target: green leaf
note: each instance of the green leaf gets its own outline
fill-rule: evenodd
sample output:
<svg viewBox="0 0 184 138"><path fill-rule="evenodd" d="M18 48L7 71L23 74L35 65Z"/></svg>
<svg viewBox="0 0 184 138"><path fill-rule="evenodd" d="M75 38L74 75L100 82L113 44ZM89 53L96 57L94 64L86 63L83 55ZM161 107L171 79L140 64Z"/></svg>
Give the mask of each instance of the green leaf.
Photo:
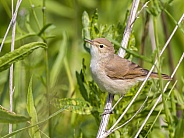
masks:
<svg viewBox="0 0 184 138"><path fill-rule="evenodd" d="M77 82L79 86L80 92L83 98L87 101L88 101L88 95L87 90L83 82L84 78L84 76L82 72L82 69L80 73L80 75L77 71L76 74Z"/></svg>
<svg viewBox="0 0 184 138"><path fill-rule="evenodd" d="M46 25L42 28L38 34L38 36L41 36L51 25L52 27L52 24L48 24Z"/></svg>
<svg viewBox="0 0 184 138"><path fill-rule="evenodd" d="M179 121L178 119L178 124L177 124L175 133L174 138L183 138L184 136L184 130L183 132L184 124L184 119L180 119Z"/></svg>
<svg viewBox="0 0 184 138"><path fill-rule="evenodd" d="M137 47L135 47L136 40L135 39L135 35L134 37L133 33L130 35L130 39L128 43L128 49L132 51L138 51Z"/></svg>
<svg viewBox="0 0 184 138"><path fill-rule="evenodd" d="M83 30L82 31L83 35L82 33L83 37L84 38L91 39L90 32L90 28L89 30L90 24L90 20L87 12L85 11L84 10L82 17ZM90 48L90 44L85 42L84 41L84 45L83 45L85 50L89 53L90 51L89 46Z"/></svg>
<svg viewBox="0 0 184 138"><path fill-rule="evenodd" d="M137 53L128 49L126 49L122 47L121 47L120 43L119 43L116 41L112 39L108 38L111 42L118 46L122 48L128 53L129 53L135 57L143 59L143 60L148 62L151 63L152 63L152 60L142 55L140 55Z"/></svg>
<svg viewBox="0 0 184 138"><path fill-rule="evenodd" d="M52 101L52 103L55 107L64 109L74 112L74 113L86 115L91 114L92 108L92 106L86 101L80 99L64 98L62 99L54 99L54 101Z"/></svg>
<svg viewBox="0 0 184 138"><path fill-rule="evenodd" d="M150 5L152 6L149 6L148 11L154 16L158 16L161 12L162 11L161 8L161 2L157 0L152 0L154 1L150 1Z"/></svg>
<svg viewBox="0 0 184 138"><path fill-rule="evenodd" d="M96 9L92 17L91 22L91 36L93 39L99 37L98 34L99 34L98 25L98 10Z"/></svg>
<svg viewBox="0 0 184 138"><path fill-rule="evenodd" d="M32 126L33 125L38 123L38 119L36 109L34 105L34 102L32 92L32 78L31 78L28 89L27 100L27 110L29 114L32 118L30 122ZM37 138L41 138L39 130L39 128L40 127L36 126L32 128L30 128L29 133L30 137L35 138L33 137Z"/></svg>
<svg viewBox="0 0 184 138"><path fill-rule="evenodd" d="M91 39L90 34L89 28L90 26L90 21L88 13L85 11L84 10L82 17L83 33L83 37L86 38Z"/></svg>
<svg viewBox="0 0 184 138"><path fill-rule="evenodd" d="M85 60L83 57L82 64L82 68L80 74L77 72L76 71L77 84L78 82L80 92L84 99L89 102L89 98L87 88L86 90L87 85L86 84L85 71L86 69Z"/></svg>
<svg viewBox="0 0 184 138"><path fill-rule="evenodd" d="M63 65L64 58L66 53L67 47L67 38L66 33L63 33L63 40L60 47L59 51L58 56L57 56L53 66L51 70L50 77L51 87L53 87L56 82L60 72Z"/></svg>
<svg viewBox="0 0 184 138"><path fill-rule="evenodd" d="M24 127L20 129L16 130L11 133L4 136L1 138L9 138L9 137L21 132L30 128L34 127L43 123L54 117L64 111L64 109L61 109L59 110L48 117L49 118L44 119L36 124L26 127Z"/></svg>
<svg viewBox="0 0 184 138"><path fill-rule="evenodd" d="M26 57L36 49L39 48L46 48L46 44L42 42L34 42L24 45L17 49L12 52L10 52L1 57L0 58L0 72L4 70L5 70L11 66L11 64L15 63L17 61L24 59Z"/></svg>
<svg viewBox="0 0 184 138"><path fill-rule="evenodd" d="M0 105L0 123L11 123L11 124L23 122L29 121L31 118L30 117L16 114L13 112L11 112L6 109Z"/></svg>
<svg viewBox="0 0 184 138"><path fill-rule="evenodd" d="M85 74L84 76L86 67L84 63L85 62L83 58L82 66L83 64L83 68L81 70L80 75L77 71L76 74L77 82L79 86L80 92L83 97L86 101L89 101L88 93L86 87Z"/></svg>
<svg viewBox="0 0 184 138"><path fill-rule="evenodd" d="M19 40L21 40L32 36L36 36L36 34L34 33L30 33L28 34L23 35L19 36L18 35L15 39L15 42ZM12 37L7 37L4 43L4 44L8 44L12 42ZM1 38L0 38L0 42L1 44L3 39Z"/></svg>

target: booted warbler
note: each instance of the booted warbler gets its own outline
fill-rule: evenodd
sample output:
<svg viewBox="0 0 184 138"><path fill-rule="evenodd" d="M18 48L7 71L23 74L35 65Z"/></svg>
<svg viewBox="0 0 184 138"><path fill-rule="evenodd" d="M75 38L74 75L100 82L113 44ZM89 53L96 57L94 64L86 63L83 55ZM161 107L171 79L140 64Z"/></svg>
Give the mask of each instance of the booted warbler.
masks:
<svg viewBox="0 0 184 138"><path fill-rule="evenodd" d="M91 40L85 39L86 42L90 43L90 51L91 57L90 66L92 77L102 91L104 91L108 92L112 94L120 94L122 95L126 93L128 89L129 89L137 83L137 82L142 81L145 79L149 71L140 67L140 66L130 61L119 56L114 53L115 51L113 46L111 42L108 40L104 38L97 38L93 40ZM158 73L152 72L150 76L150 78L159 78L159 77ZM161 78L162 78L166 80L170 80L171 79L169 76L165 74L161 74Z"/></svg>

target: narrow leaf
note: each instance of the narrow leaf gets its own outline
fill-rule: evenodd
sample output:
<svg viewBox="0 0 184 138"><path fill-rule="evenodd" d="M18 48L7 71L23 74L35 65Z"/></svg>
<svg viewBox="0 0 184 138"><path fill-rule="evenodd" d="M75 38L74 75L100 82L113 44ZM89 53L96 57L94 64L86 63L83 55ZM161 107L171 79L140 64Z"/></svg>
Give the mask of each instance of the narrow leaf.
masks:
<svg viewBox="0 0 184 138"><path fill-rule="evenodd" d="M67 45L67 40L66 33L63 33L63 40L60 47L58 55L53 66L51 71L50 76L51 87L53 87L57 80L57 76L58 77L60 72L63 65L63 61L66 53Z"/></svg>
<svg viewBox="0 0 184 138"><path fill-rule="evenodd" d="M178 124L177 124L175 133L174 138L183 138L184 136L184 130L183 132L184 124L184 119L183 118L179 120L178 119Z"/></svg>
<svg viewBox="0 0 184 138"><path fill-rule="evenodd" d="M48 117L49 118L44 119L36 124L26 127L24 127L20 129L16 130L11 133L4 136L1 138L9 138L9 137L19 133L30 128L34 127L43 123L54 117L65 110L66 109L61 109L59 110Z"/></svg>
<svg viewBox="0 0 184 138"><path fill-rule="evenodd" d="M51 25L52 27L52 24L48 24L46 25L42 28L38 34L38 36L41 36Z"/></svg>
<svg viewBox="0 0 184 138"><path fill-rule="evenodd" d="M83 37L84 38L91 39L90 34L90 20L87 12L85 11L84 10L82 17L83 30L82 31L83 35L82 33ZM85 50L89 53L90 51L89 46L90 48L90 44L85 42L84 41L84 45L83 45Z"/></svg>
<svg viewBox="0 0 184 138"><path fill-rule="evenodd" d="M77 84L78 82L80 92L83 98L87 101L89 100L87 90L85 87L84 83L83 82L84 74L83 76L82 70L80 74L77 72L76 71Z"/></svg>
<svg viewBox="0 0 184 138"><path fill-rule="evenodd" d="M11 64L17 61L24 59L26 57L36 49L39 48L46 48L46 44L42 42L34 42L24 45L17 49L12 52L10 52L1 57L0 58L0 72L4 70L5 70L11 66Z"/></svg>
<svg viewBox="0 0 184 138"><path fill-rule="evenodd" d="M15 38L15 42L19 40L21 40L32 36L36 36L36 34L34 33L30 33L28 34L23 35L19 36L18 36ZM6 42L5 40L4 44L8 44L12 42L12 37L7 37ZM1 38L0 38L0 42L1 44L3 39Z"/></svg>
<svg viewBox="0 0 184 138"><path fill-rule="evenodd" d="M13 112L11 112L6 109L0 105L0 123L12 123L10 124L16 123L25 122L30 120L31 118L30 117L16 114Z"/></svg>
<svg viewBox="0 0 184 138"><path fill-rule="evenodd" d="M93 38L99 37L98 36L99 31L98 28L98 10L96 9L92 17L91 22L91 36L93 36Z"/></svg>
<svg viewBox="0 0 184 138"><path fill-rule="evenodd" d="M32 78L31 78L28 89L27 100L27 110L30 116L32 117L31 121L31 125L37 124L38 122L37 113L35 108L34 103L32 92ZM40 127L36 126L32 128L30 128L29 133L30 137L35 138L33 137L37 138L41 138L39 130L39 128Z"/></svg>

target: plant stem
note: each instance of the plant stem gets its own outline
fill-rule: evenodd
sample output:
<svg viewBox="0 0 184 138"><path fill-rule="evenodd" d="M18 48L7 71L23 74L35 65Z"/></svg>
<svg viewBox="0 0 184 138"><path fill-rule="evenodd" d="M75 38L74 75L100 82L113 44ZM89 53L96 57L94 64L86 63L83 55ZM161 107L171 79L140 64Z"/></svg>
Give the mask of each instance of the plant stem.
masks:
<svg viewBox="0 0 184 138"><path fill-rule="evenodd" d="M141 131L145 125L152 113L157 105L161 99L162 98L162 94L161 94L155 103L152 109L151 110L148 114L145 120L144 121L136 134L135 138L138 137ZM180 23L182 22L184 18L184 14L183 14L178 22L178 23L171 34L164 46L161 51L159 55L160 56L162 55L170 41L173 36L178 28ZM176 66L174 71L173 72L171 76L172 79L174 75L184 57L184 52L180 59L177 66ZM154 65L152 67L148 75L149 76L151 72L152 72L154 67L157 62L157 60L156 60ZM147 77L146 78L142 85L141 86L137 93L141 92L139 90L141 89L143 88L141 88L143 84L144 86L145 81L146 81ZM164 89L164 93L166 89L170 82L170 80L166 85Z"/></svg>
<svg viewBox="0 0 184 138"><path fill-rule="evenodd" d="M45 61L46 77L46 96L47 102L48 112L48 116L52 115L51 114L50 99L49 95L50 87L50 82L49 71L48 56L48 49L46 49L45 52ZM43 22L43 28L46 24L46 12L45 14L46 8L46 0L43 0L42 6L43 20L42 18ZM52 137L52 120L51 118L48 122L49 137ZM44 31L43 36L43 38L42 36L44 42L47 43L46 40L46 34Z"/></svg>
<svg viewBox="0 0 184 138"><path fill-rule="evenodd" d="M29 0L29 2L32 8L33 16L35 20L39 30L41 29L38 19L36 13L34 9L34 5L32 4L32 0Z"/></svg>
<svg viewBox="0 0 184 138"><path fill-rule="evenodd" d="M128 45L129 40L133 25L136 18L136 15L140 0L133 0L131 9L129 17L127 23L127 25L124 32L121 44L121 47L124 47L122 48L120 48L118 54L119 56L124 57L125 55L125 50L123 49L126 49ZM106 114L102 116L102 118L98 132L97 137L98 138L102 138L106 137L105 135L106 127L107 127L110 115L108 114ZM112 106L113 99L114 99L112 95L110 94L108 94L108 96L104 110L105 109L110 109L111 111ZM110 107L111 108L106 108L106 107ZM107 106L110 105L111 105L111 106Z"/></svg>
<svg viewBox="0 0 184 138"><path fill-rule="evenodd" d="M148 13L146 11L145 15L146 13L145 17L146 15L146 19L144 24L142 25L144 25L143 30L143 32L141 40L140 54L143 55L144 55L145 43L146 45L145 41L146 43L146 39L148 35L149 21L150 18ZM139 65L142 66L143 66L143 60L141 59L139 59Z"/></svg>
<svg viewBox="0 0 184 138"><path fill-rule="evenodd" d="M23 0L19 0L18 2L17 0L17 3L15 11L12 17L8 27L2 41L0 47L0 53L2 49L7 36L11 27L13 23L16 19L17 13L20 5L22 1Z"/></svg>
<svg viewBox="0 0 184 138"><path fill-rule="evenodd" d="M10 111L13 112L13 96L14 92L13 83L13 77L14 73L13 75L14 72L13 67L13 63L10 68L10 73L9 84L10 100ZM14 5L14 1L12 0L12 20L13 18L12 22L12 35L11 48L11 52L14 51L15 39L16 23L16 18L17 14L16 14L14 19L13 19L14 14L14 10L13 5ZM11 124L9 124L9 132L10 134L13 130L13 125ZM21 0L19 0L18 2L17 0L16 8L16 10L19 4L20 2L21 4Z"/></svg>
<svg viewBox="0 0 184 138"><path fill-rule="evenodd" d="M106 115L102 115L102 119L100 125L97 136L96 138L104 138L104 136L103 136L106 130L106 126L107 127L110 116L110 114L104 114ZM106 104L104 108L104 112L106 110L111 110L112 108L112 104L114 97L114 95L112 94L108 94L107 101L106 99Z"/></svg>

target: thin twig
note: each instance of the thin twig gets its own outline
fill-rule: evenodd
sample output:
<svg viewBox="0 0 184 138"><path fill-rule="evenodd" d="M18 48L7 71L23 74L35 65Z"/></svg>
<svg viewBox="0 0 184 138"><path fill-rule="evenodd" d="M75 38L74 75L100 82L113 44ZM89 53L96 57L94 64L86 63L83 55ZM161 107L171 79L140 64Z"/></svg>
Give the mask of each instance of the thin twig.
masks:
<svg viewBox="0 0 184 138"><path fill-rule="evenodd" d="M119 102L123 99L124 95L122 95L114 105L110 110L105 109L107 110L105 111L104 112L102 115L108 114L112 113L115 108Z"/></svg>
<svg viewBox="0 0 184 138"><path fill-rule="evenodd" d="M125 55L125 50L122 49L125 48L126 50L130 36L132 30L133 24L132 24L136 17L136 15L138 7L140 0L133 0L131 9L129 17L127 23L127 25L124 32L123 37L121 44L121 46L124 48L120 48L119 51L118 55L122 57L126 56ZM106 114L102 116L102 118L98 132L97 137L98 138L103 138L106 136L103 136L107 126L110 115L108 114ZM112 97L111 94L109 94L106 102L105 109L110 110L111 110L112 106L113 99L113 95ZM108 106L108 104L111 105L111 106ZM110 107L111 108L106 108L106 107Z"/></svg>
<svg viewBox="0 0 184 138"><path fill-rule="evenodd" d="M104 114L103 116L102 114L102 119L100 125L97 136L97 138L104 138L102 137L106 130L106 126L108 125L108 121L109 121L110 114ZM112 102L114 95L112 94L108 94L107 101L106 99L106 104L104 108L104 112L106 110L110 110L112 108L112 104L113 100Z"/></svg>
<svg viewBox="0 0 184 138"><path fill-rule="evenodd" d="M174 63L173 58L174 60L171 47L171 44L169 44L168 47L168 59L170 72L173 72L174 68ZM165 38L165 40L167 40L169 36L168 29L168 25L166 20L166 16L164 15L167 15L163 12L161 13L163 28L165 36L164 34ZM176 113L177 111L177 117L180 118L182 117L182 111L183 113L182 109L181 109L179 104L177 102L176 105L178 107ZM173 82L174 80L175 82L176 78L174 75ZM177 85L176 88L177 90Z"/></svg>
<svg viewBox="0 0 184 138"><path fill-rule="evenodd" d="M152 86L151 88L150 86L150 89L147 96L146 97L145 101L143 103L137 112L127 121L122 125L112 130L112 132L113 132L118 129L122 127L132 120L143 108L148 99L149 96L148 95L150 95L151 91Z"/></svg>
<svg viewBox="0 0 184 138"><path fill-rule="evenodd" d="M118 127L114 129L113 129L111 133L126 125L127 124L132 120L133 120L133 119L143 108L148 99L148 95L145 100L141 106L132 117L123 124Z"/></svg>
<svg viewBox="0 0 184 138"><path fill-rule="evenodd" d="M121 120L132 105L135 100L140 93L145 84L152 72L154 68L158 61L157 59L154 64L150 70L148 74L142 84L137 92L127 107L122 114L118 119L114 125L108 130L111 131L114 129L114 128ZM161 56L165 50L168 44L175 33L178 27L178 24L174 29L172 33L164 46L161 51L159 55L160 58ZM180 19L178 23L179 25L183 19L184 15L183 13L183 15Z"/></svg>
<svg viewBox="0 0 184 138"><path fill-rule="evenodd" d="M157 115L155 118L155 119L147 132L147 134L143 137L146 138L147 138L148 133L149 134L153 127L156 121L160 115L162 111L163 107L163 104ZM170 95L177 83L177 80L176 80L173 85L171 89L170 88L170 92L169 92L167 97L170 97ZM167 99L166 100L167 102Z"/></svg>
<svg viewBox="0 0 184 138"><path fill-rule="evenodd" d="M132 27L134 26L132 26L138 17L140 13L141 13L143 9L147 7L147 5L149 2L150 1L146 2L142 7L141 10L138 11L135 18L131 24L129 25ZM121 97L115 104L111 110L113 110L116 106L121 100L123 97ZM124 50L126 48L122 46ZM127 47L127 46L126 45L126 47ZM124 56L123 55L123 57L124 57Z"/></svg>
<svg viewBox="0 0 184 138"><path fill-rule="evenodd" d="M121 125L117 127L112 130L110 130L105 133L106 137L115 131L129 123L129 122L135 118L135 117L143 108L148 99L148 95L141 106L131 118ZM151 86L149 91L148 94L149 96L151 91Z"/></svg>
<svg viewBox="0 0 184 138"><path fill-rule="evenodd" d="M13 96L14 92L13 85L13 71L14 73L13 68L13 63L10 68L10 72L9 85L9 90L10 96L9 94L10 98L10 111L13 112ZM16 12L15 17L12 21L12 35L11 48L11 52L14 51L15 38L16 24L16 18L17 14ZM11 124L9 124L9 133L12 133L13 127L13 125ZM14 1L12 0L12 19L14 15L14 8L13 10ZM19 4L19 1L17 1L16 8Z"/></svg>
<svg viewBox="0 0 184 138"><path fill-rule="evenodd" d="M137 13L135 18L131 24L131 25L135 23L133 22L137 21L135 20L139 18L139 16L143 9L149 7L147 6L150 1L147 1Z"/></svg>
<svg viewBox="0 0 184 138"><path fill-rule="evenodd" d="M133 26L133 24L132 24L135 19L136 19L136 15L140 0L133 0L132 6L131 8L130 15L128 19L127 25L124 32L123 37L121 44L122 47L127 48L130 36ZM125 50L122 48L120 48L118 54L119 56L124 57L125 55Z"/></svg>
<svg viewBox="0 0 184 138"><path fill-rule="evenodd" d="M137 138L143 128L151 115L155 108L162 98L162 94L161 93L157 100L148 114L146 118L139 129L135 136L135 138ZM172 78L173 78L179 66L184 58L184 53L183 53L176 67L175 68L175 69L172 74L171 77ZM169 85L171 81L167 82L167 83L164 88L163 93L167 90L167 88Z"/></svg>
<svg viewBox="0 0 184 138"><path fill-rule="evenodd" d="M121 96L118 100L114 105L111 110L112 112L114 109L121 100L123 99L124 95L121 95Z"/></svg>
<svg viewBox="0 0 184 138"><path fill-rule="evenodd" d="M17 0L17 3L15 11L10 22L5 34L3 38L2 42L0 46L0 53L1 51L7 36L12 25L14 20L15 20L15 19L17 15L18 10L22 1L23 0L19 0L18 2Z"/></svg>

